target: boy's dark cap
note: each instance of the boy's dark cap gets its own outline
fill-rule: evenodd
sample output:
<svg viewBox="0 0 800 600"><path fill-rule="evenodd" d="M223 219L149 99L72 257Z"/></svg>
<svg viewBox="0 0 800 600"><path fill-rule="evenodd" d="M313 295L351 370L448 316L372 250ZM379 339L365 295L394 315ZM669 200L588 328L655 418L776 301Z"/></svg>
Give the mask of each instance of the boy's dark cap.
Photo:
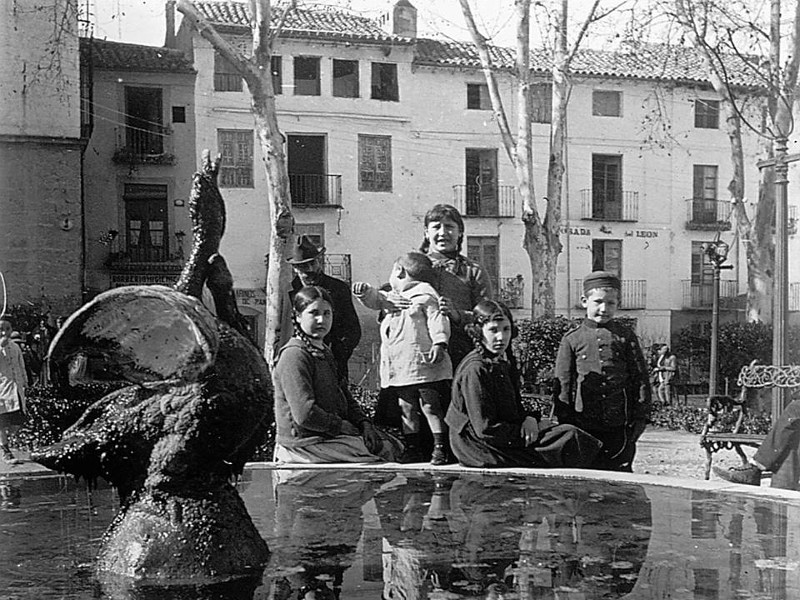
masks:
<svg viewBox="0 0 800 600"><path fill-rule="evenodd" d="M315 259L326 250L323 248L318 248L306 235L302 235L296 238L291 257L287 258L287 262L294 265L306 263Z"/></svg>
<svg viewBox="0 0 800 600"><path fill-rule="evenodd" d="M621 289L621 283L618 277L612 273L607 271L594 271L585 277L583 281L583 293L585 294L594 289L603 288Z"/></svg>

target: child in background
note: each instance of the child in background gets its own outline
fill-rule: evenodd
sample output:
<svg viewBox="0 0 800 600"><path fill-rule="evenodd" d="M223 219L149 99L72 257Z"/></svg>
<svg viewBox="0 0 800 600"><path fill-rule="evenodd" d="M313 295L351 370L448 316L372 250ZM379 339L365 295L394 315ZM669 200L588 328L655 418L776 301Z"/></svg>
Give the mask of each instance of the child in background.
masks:
<svg viewBox="0 0 800 600"><path fill-rule="evenodd" d="M584 430L602 442L604 447L593 468L616 471L631 472L637 441L645 429L651 406L651 391L646 363L636 334L622 323L613 320L619 303L620 281L613 273L597 270L584 278L581 302L586 311L586 317L580 326L565 334L560 344L555 367L554 414L560 423L572 424Z"/></svg>
<svg viewBox="0 0 800 600"><path fill-rule="evenodd" d="M406 461L417 462L419 453L420 409L424 415L434 438L433 452L430 461L434 466L448 463L444 417L449 392L449 383L452 378L452 362L446 350L450 333L450 322L439 310L439 296L433 287L435 275L430 259L424 254L410 251L395 261L390 277L392 292L408 300L407 308L387 313L380 323L381 345L380 375L382 388L393 388L401 404L404 439L407 449ZM379 310L386 306L385 293L362 282L355 282L352 293L368 308Z"/></svg>
<svg viewBox="0 0 800 600"><path fill-rule="evenodd" d="M0 317L0 450L2 454L2 459L6 464L13 465L19 462L14 456L8 445L7 429L14 426L19 426L24 422L25 398L25 393L27 386L27 376L22 353L18 346L11 338L13 327L11 321L4 317Z"/></svg>
<svg viewBox="0 0 800 600"><path fill-rule="evenodd" d="M552 425L533 414L526 414L521 400L519 376L510 349L515 330L511 313L505 305L497 301L483 300L473 310L473 323L467 328L474 342L474 350L467 355L457 369L453 380L451 401L446 418L450 431L451 447L460 464L470 467L588 467L594 460L600 446L599 441L572 425Z"/></svg>
<svg viewBox="0 0 800 600"><path fill-rule="evenodd" d="M464 329L471 321L471 310L480 300L493 298L489 276L482 266L461 254L465 228L462 217L456 208L447 204L436 204L424 216L424 239L419 251L428 255L438 276L435 286L440 295L440 307L451 323L451 337L449 345L449 352L454 368L473 347L472 342Z"/></svg>

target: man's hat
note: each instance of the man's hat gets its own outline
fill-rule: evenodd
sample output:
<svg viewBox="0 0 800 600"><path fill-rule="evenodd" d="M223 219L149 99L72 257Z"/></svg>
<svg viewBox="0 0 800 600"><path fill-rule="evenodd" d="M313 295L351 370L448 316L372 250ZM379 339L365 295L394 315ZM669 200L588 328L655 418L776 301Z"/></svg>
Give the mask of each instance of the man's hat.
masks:
<svg viewBox="0 0 800 600"><path fill-rule="evenodd" d="M10 340L17 342L22 342L24 341L22 335L17 331L13 331L10 336Z"/></svg>
<svg viewBox="0 0 800 600"><path fill-rule="evenodd" d="M315 259L325 251L325 248L317 248L306 235L302 235L296 238L291 257L286 259L291 265L296 265L310 262Z"/></svg>
<svg viewBox="0 0 800 600"><path fill-rule="evenodd" d="M585 277L583 281L583 293L586 294L593 289L604 288L609 288L619 290L621 289L621 283L618 277L613 273L606 271L594 271Z"/></svg>

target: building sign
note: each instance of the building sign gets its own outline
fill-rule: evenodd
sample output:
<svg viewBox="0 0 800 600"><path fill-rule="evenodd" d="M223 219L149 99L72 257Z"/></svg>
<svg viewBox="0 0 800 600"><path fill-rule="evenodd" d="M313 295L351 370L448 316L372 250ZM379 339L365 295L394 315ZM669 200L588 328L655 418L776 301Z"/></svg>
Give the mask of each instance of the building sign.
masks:
<svg viewBox="0 0 800 600"><path fill-rule="evenodd" d="M650 230L628 230L624 233L626 237L649 238L658 238L658 231Z"/></svg>
<svg viewBox="0 0 800 600"><path fill-rule="evenodd" d="M258 288L250 288L246 289L235 289L234 291L238 306L243 307L257 308L266 306L266 294L264 289Z"/></svg>
<svg viewBox="0 0 800 600"><path fill-rule="evenodd" d="M591 229L582 227L565 227L567 226L561 228L561 233L573 235L586 236L592 236Z"/></svg>

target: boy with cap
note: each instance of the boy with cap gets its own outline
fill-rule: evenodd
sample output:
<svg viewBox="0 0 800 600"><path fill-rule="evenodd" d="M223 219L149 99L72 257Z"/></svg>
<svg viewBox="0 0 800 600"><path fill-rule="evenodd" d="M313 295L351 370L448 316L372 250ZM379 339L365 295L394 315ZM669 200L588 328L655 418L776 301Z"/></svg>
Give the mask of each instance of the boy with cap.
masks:
<svg viewBox="0 0 800 600"><path fill-rule="evenodd" d="M650 414L651 396L647 366L638 340L634 332L623 324L613 319L618 308L621 285L617 276L607 271L596 271L584 278L581 302L586 311L586 317L579 326L565 334L560 345L555 365L554 414L559 423L575 425L603 442L603 448L592 467L599 469L631 472L636 442L643 432Z"/></svg>

